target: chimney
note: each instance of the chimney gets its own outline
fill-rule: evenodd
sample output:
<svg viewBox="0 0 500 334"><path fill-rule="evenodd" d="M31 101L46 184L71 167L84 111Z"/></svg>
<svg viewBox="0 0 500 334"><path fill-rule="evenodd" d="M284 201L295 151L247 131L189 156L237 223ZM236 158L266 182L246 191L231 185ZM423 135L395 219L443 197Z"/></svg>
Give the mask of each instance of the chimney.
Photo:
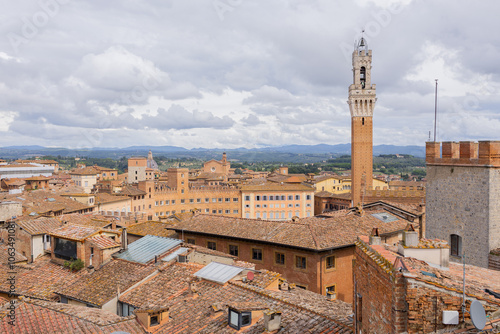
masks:
<svg viewBox="0 0 500 334"><path fill-rule="evenodd" d="M264 326L266 331L269 332L275 331L280 329L281 327L281 312L277 311L269 310L263 311L264 315Z"/></svg>
<svg viewBox="0 0 500 334"><path fill-rule="evenodd" d="M419 239L418 232L417 233L410 222L403 233L403 245L406 247L417 247L419 243Z"/></svg>
<svg viewBox="0 0 500 334"><path fill-rule="evenodd" d="M331 300L330 301L338 299L337 298L337 293L335 292L328 292L326 296L327 296L327 300Z"/></svg>
<svg viewBox="0 0 500 334"><path fill-rule="evenodd" d="M122 230L122 248L123 250L127 250L128 249L127 234L127 229L124 227Z"/></svg>
<svg viewBox="0 0 500 334"><path fill-rule="evenodd" d="M373 228L372 232L369 238L369 244L372 245L381 245L381 238L379 235L378 228L374 227L376 228Z"/></svg>

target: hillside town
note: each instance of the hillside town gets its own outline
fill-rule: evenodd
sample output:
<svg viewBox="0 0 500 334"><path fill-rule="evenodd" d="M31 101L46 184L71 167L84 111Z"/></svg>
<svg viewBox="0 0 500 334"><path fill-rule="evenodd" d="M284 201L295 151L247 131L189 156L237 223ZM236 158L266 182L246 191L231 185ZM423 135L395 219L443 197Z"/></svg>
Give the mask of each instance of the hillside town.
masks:
<svg viewBox="0 0 500 334"><path fill-rule="evenodd" d="M226 152L217 160L205 161L201 169L173 168L161 171L153 155L128 157L128 172L82 163L73 169L62 169L57 161L36 159L0 160L0 333L459 333L500 332L500 141L426 142L426 178L422 181L389 181L373 175L373 123L377 86L371 82L372 52L362 37L352 53L353 82L348 89L348 103L351 115L351 167L349 175L342 176L326 171L316 174L289 173L285 165L272 172L246 170L236 173ZM485 315L485 324L478 324L478 312Z"/></svg>

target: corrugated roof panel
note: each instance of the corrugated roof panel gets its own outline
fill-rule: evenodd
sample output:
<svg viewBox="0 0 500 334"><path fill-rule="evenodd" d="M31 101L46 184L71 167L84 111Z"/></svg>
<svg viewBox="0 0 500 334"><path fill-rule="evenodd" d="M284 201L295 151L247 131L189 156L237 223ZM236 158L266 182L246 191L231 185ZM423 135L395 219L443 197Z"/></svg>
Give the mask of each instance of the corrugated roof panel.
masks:
<svg viewBox="0 0 500 334"><path fill-rule="evenodd" d="M242 272L244 268L228 265L216 262L212 262L194 274L196 276L207 280L214 281L218 283L223 284L237 275Z"/></svg>
<svg viewBox="0 0 500 334"><path fill-rule="evenodd" d="M176 258L178 254L181 254L189 250L189 248L183 247L182 247L168 255L162 259L162 261L167 262L172 260Z"/></svg>
<svg viewBox="0 0 500 334"><path fill-rule="evenodd" d="M143 263L147 263L155 258L155 256L160 255L177 246L181 244L182 240L170 238L148 235L147 235L142 238L130 244L125 252L119 254L115 257L125 260L133 262Z"/></svg>

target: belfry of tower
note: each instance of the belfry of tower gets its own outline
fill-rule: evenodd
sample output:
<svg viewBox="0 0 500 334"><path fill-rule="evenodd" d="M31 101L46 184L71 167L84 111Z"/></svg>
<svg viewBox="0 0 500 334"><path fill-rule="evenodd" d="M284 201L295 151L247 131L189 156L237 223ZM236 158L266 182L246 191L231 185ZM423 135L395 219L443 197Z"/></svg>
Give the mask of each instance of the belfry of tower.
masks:
<svg viewBox="0 0 500 334"><path fill-rule="evenodd" d="M349 87L349 94L348 103L350 108L351 120L351 205L359 207L363 202L364 191L372 189L373 181L373 112L376 100L376 85L371 83L371 69L372 51L368 49L366 40L362 37L357 44L352 55L353 75L353 83Z"/></svg>

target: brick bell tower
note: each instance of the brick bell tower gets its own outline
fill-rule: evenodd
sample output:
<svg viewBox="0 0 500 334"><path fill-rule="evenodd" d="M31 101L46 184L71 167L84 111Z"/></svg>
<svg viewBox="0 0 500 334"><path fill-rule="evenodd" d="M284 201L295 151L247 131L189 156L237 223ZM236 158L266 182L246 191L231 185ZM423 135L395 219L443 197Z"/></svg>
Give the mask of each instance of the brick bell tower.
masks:
<svg viewBox="0 0 500 334"><path fill-rule="evenodd" d="M373 112L376 100L376 86L371 84L371 71L372 51L368 49L365 39L362 37L357 44L352 55L353 75L353 83L349 87L349 98L347 103L349 104L351 116L351 196L352 206L359 206L363 200L364 191L372 189L373 181Z"/></svg>

